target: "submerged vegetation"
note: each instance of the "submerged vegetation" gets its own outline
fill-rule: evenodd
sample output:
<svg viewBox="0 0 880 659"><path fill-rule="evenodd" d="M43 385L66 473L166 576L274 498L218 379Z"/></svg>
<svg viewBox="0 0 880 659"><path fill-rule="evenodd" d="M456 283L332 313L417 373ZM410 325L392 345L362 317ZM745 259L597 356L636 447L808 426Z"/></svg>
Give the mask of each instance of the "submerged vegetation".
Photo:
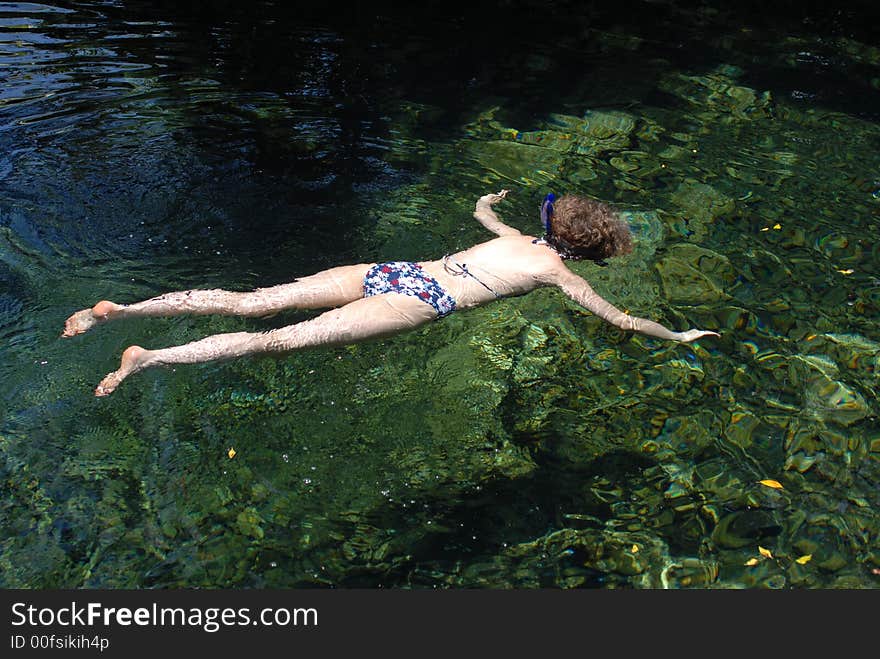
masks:
<svg viewBox="0 0 880 659"><path fill-rule="evenodd" d="M384 587L874 588L880 578L880 429L876 391L879 368L880 50L853 36L742 26L699 5L690 14L665 3L640 4L676 26L666 39L592 7L554 45L503 46L483 68L454 52L444 81L415 79L418 66L443 61L442 41L417 29L404 39L391 16L373 32L350 32L315 16L287 29L267 13L253 30L269 31L258 53L241 50L248 20L232 11L211 19L138 3L101 11L71 2L63 8L11 4L0 9L0 57L10 76L0 109L0 289L3 417L0 438L0 584L24 588ZM306 311L266 319L178 318L108 324L72 341L57 338L66 315L101 298L129 301L187 287L249 288L277 283L333 265L384 258L426 259L487 237L470 215L477 196L503 187L513 189L500 216L525 232L538 232L537 204L547 191L586 193L617 205L634 230L636 250L603 269L585 261L572 266L617 306L676 327L718 328L722 338L684 346L621 333L549 289L451 316L409 335L355 346L138 374L110 400L94 400L91 390L126 345L169 346L221 331L268 328L305 319ZM831 83L863 92L850 109ZM378 54L363 64L357 46ZM457 98L455 80L474 93Z"/></svg>

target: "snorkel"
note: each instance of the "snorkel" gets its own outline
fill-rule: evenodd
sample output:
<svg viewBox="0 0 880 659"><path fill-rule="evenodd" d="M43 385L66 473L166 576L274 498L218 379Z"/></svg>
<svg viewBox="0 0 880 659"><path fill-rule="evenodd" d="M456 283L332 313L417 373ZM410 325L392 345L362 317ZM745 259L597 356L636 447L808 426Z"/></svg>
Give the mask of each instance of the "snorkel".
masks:
<svg viewBox="0 0 880 659"><path fill-rule="evenodd" d="M552 235L551 222L554 209L553 203L555 202L556 197L554 193L548 193L545 197L541 205L540 210L541 219L545 232L545 239Z"/></svg>

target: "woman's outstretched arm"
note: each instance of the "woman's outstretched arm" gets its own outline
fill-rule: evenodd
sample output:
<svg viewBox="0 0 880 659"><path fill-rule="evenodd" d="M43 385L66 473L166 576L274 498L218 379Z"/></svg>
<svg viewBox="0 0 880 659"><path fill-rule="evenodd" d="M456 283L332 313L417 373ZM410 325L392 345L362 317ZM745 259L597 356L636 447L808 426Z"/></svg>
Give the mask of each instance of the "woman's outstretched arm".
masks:
<svg viewBox="0 0 880 659"><path fill-rule="evenodd" d="M492 205L498 203L507 196L509 190L503 189L499 193L495 194L490 193L478 199L473 216L486 228L500 236L511 235L521 235L520 231L501 222L492 208Z"/></svg>
<svg viewBox="0 0 880 659"><path fill-rule="evenodd" d="M586 281L563 266L559 271L554 272L554 283L568 296L579 304L607 322L625 331L632 331L662 339L683 342L690 342L705 336L720 336L717 332L697 329L692 329L682 332L672 331L656 322L627 314L620 310L597 294Z"/></svg>

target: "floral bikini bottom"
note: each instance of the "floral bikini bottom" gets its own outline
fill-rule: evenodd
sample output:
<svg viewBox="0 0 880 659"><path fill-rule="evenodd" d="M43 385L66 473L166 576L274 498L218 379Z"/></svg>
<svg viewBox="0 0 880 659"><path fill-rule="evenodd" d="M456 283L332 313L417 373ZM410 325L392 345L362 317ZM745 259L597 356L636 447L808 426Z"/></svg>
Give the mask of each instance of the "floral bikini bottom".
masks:
<svg viewBox="0 0 880 659"><path fill-rule="evenodd" d="M416 263L403 261L376 264L369 269L364 278L364 296L368 297L388 293L396 293L413 296L431 305L437 312L439 317L447 316L457 308L454 298L446 292L436 280L424 271L422 267Z"/></svg>

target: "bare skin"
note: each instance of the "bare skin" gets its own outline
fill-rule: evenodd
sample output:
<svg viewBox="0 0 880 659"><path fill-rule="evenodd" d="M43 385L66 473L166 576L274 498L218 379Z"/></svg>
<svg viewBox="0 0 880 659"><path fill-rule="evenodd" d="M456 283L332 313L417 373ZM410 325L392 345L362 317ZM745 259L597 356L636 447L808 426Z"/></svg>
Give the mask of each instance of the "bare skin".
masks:
<svg viewBox="0 0 880 659"><path fill-rule="evenodd" d="M270 331L257 333L241 332L215 335L183 345L151 351L134 345L124 351L119 369L107 375L95 389L97 397L111 394L127 376L153 366L203 362L263 353L279 353L319 346L336 346L395 335L421 326L437 318L435 308L418 298L397 292L364 297L364 278L373 263L337 267L283 285L246 292L199 290L173 292L130 305L122 305L104 300L89 309L81 310L68 318L62 336L67 338L84 332L99 323L122 318L195 314L216 314L258 317L271 315L283 310L332 308L313 319ZM495 194L484 195L476 203L474 217L498 237L438 260L419 263L455 300L457 311L480 306L502 297L522 295L541 287L555 286L573 300L607 322L623 330L674 341L689 342L705 336L719 336L716 332L693 329L682 332L674 332L655 322L624 313L599 296L584 279L571 271L552 248L500 221L491 206L506 198L507 189Z"/></svg>

